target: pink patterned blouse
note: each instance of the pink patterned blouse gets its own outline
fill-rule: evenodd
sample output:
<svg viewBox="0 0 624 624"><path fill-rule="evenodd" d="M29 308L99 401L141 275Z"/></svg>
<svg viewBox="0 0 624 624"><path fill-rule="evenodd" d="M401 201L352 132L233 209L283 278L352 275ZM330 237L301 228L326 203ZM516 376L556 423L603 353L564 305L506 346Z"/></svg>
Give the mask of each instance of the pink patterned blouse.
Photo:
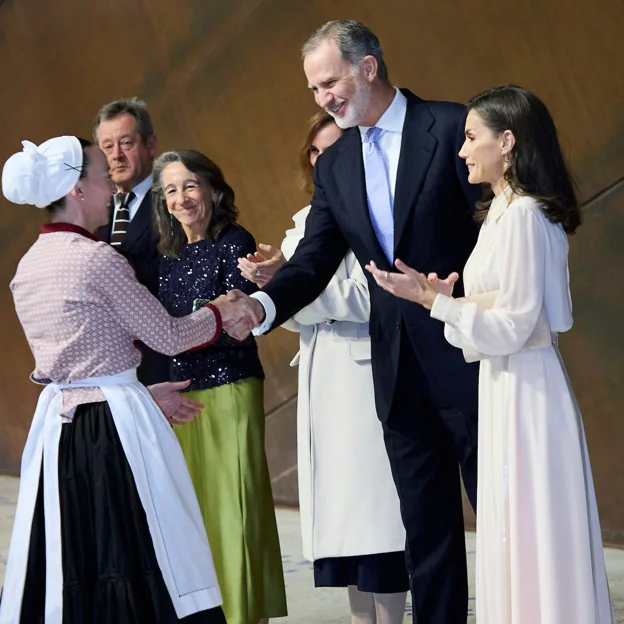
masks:
<svg viewBox="0 0 624 624"><path fill-rule="evenodd" d="M214 341L220 332L220 320L211 309L205 307L186 317L172 318L148 289L137 281L133 270L125 258L106 243L99 242L86 230L72 224L56 223L42 226L41 235L21 260L10 286L14 299L16 311L35 359L35 369L30 377L38 384L54 382L64 383L94 377L110 376L138 366L142 356L133 343L137 338L156 351L172 356L198 346L206 346ZM99 388L77 388L63 391L63 414L67 415L76 405L105 400Z"/></svg>

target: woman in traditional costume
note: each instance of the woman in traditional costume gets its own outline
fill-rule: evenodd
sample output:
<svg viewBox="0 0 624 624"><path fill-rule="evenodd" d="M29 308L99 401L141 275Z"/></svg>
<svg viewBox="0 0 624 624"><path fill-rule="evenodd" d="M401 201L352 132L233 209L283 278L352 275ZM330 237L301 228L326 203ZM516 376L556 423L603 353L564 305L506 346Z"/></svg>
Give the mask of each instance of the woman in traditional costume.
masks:
<svg viewBox="0 0 624 624"><path fill-rule="evenodd" d="M41 235L21 260L11 286L16 310L36 362L32 380L46 386L41 394L23 454L19 495L0 611L0 624L161 623L178 622L224 623L221 596L203 523L183 456L173 430L148 390L136 380L136 368L142 358L134 343L135 338L167 356L212 343L221 333L222 324L237 320L242 311L224 297L183 318L172 318L136 277L125 258L90 234L108 220L107 206L114 191L105 156L95 145L66 135L37 145L24 141L24 151L10 157L2 172L3 195L12 202L48 208L52 222L41 227Z"/></svg>

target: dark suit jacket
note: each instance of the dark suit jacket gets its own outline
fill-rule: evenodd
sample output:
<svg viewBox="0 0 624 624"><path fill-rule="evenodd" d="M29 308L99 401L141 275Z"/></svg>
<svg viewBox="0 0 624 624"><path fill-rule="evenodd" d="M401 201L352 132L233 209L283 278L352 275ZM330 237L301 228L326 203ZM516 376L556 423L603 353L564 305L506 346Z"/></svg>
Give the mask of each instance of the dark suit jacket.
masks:
<svg viewBox="0 0 624 624"><path fill-rule="evenodd" d="M151 193L148 193L144 198L129 226L123 241L118 249L128 260L135 271L138 281L147 287L154 296L158 297L160 255L157 249L158 237L152 225L152 210ZM138 370L138 377L145 385L169 380L169 358L150 349L140 342L140 348L143 354L143 360ZM115 203L111 202L109 209L109 224L99 230L100 240L110 243Z"/></svg>
<svg viewBox="0 0 624 624"><path fill-rule="evenodd" d="M464 265L476 242L478 228L471 217L481 189L468 184L466 164L457 156L464 137L465 106L454 103L424 101L406 90L401 90L408 99L394 199L395 256L421 272L436 272L443 277L454 271L462 273ZM292 258L263 289L276 304L277 314L273 327L277 327L320 294L335 272L348 249L352 249L362 266L373 260L383 270L392 271L372 228L366 197L361 137L358 127L350 129L318 159L315 169L315 192L303 239ZM408 337L422 370L413 373L422 377L423 371L429 391L442 402L465 413L476 414L477 386L477 366L465 364L461 351L449 345L443 337L443 324L431 318L428 311L417 304L396 298L377 286L368 272L371 301L370 329L372 344L372 362L377 410L381 421L387 420L395 390L401 340ZM463 295L463 286L460 282L454 292Z"/></svg>

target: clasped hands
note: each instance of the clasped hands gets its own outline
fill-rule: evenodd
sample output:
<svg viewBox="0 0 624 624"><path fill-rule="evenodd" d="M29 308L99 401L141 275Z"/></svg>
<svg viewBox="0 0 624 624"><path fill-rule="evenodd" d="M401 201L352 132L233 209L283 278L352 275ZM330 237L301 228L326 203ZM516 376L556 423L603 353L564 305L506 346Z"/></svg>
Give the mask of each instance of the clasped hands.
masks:
<svg viewBox="0 0 624 624"><path fill-rule="evenodd" d="M379 269L373 260L365 267L373 276L377 284L382 288L393 295L419 304L427 309L431 309L437 295L441 294L451 297L454 285L459 278L459 274L455 272L451 273L446 279L440 279L436 273L430 273L426 276L408 266L397 258L395 265L399 272L391 272Z"/></svg>
<svg viewBox="0 0 624 624"><path fill-rule="evenodd" d="M259 301L238 290L232 290L225 295L212 302L221 312L223 328L230 336L238 340L244 340L254 328L259 326L264 319L264 308ZM261 287L265 286L277 271L286 261L281 251L269 245L259 244L260 249L271 256L266 257L258 251L243 258L239 258L238 267L245 278Z"/></svg>
<svg viewBox="0 0 624 624"><path fill-rule="evenodd" d="M250 297L239 290L235 289L211 302L220 311L224 331L232 337L241 341L248 337L252 329L259 326L264 319L264 309L261 303L257 299Z"/></svg>

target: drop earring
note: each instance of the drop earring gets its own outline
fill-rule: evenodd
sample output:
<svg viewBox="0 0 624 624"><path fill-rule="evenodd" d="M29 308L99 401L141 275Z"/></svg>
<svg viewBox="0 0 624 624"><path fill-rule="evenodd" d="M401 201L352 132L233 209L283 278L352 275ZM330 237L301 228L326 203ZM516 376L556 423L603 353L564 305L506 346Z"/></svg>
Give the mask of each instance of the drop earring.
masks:
<svg viewBox="0 0 624 624"><path fill-rule="evenodd" d="M174 219L172 214L170 212L170 234L173 238L174 234Z"/></svg>

